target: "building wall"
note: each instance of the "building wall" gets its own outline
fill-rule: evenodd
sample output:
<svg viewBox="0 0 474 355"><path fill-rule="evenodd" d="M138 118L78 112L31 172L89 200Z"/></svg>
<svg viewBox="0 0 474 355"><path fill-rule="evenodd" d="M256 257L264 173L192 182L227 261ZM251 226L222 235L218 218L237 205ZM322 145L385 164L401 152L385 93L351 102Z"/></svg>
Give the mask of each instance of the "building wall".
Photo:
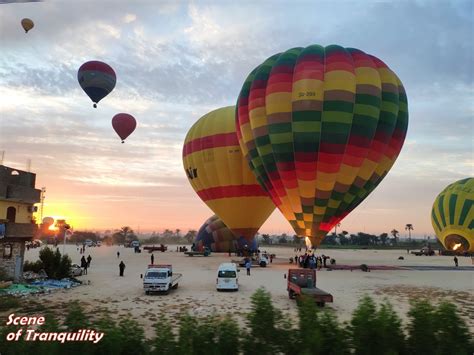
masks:
<svg viewBox="0 0 474 355"><path fill-rule="evenodd" d="M0 242L0 268L7 274L7 278L15 281L16 282L20 281L22 277L25 246L24 241L9 241L7 242ZM12 245L12 253L11 257L7 258L4 257L4 250L7 245ZM16 271L17 262L19 267Z"/></svg>
<svg viewBox="0 0 474 355"><path fill-rule="evenodd" d="M33 212L28 212L28 208L33 205L24 203L2 200L0 200L0 219L6 219L7 215L7 209L11 206L16 208L16 218L15 223L31 223L33 216Z"/></svg>

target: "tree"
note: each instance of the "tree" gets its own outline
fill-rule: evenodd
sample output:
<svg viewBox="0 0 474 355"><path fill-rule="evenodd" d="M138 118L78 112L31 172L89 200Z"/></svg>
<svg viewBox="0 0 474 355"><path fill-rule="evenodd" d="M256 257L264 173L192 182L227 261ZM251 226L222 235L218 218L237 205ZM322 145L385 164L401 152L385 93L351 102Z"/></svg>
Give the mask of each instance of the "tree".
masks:
<svg viewBox="0 0 474 355"><path fill-rule="evenodd" d="M383 245L386 245L387 237L388 239L388 234L386 233L382 233L379 237Z"/></svg>
<svg viewBox="0 0 474 355"><path fill-rule="evenodd" d="M180 236L180 234L181 230L180 229L176 229L175 231L175 235L178 239Z"/></svg>
<svg viewBox="0 0 474 355"><path fill-rule="evenodd" d="M255 354L255 349L259 349L259 354L273 354L278 352L277 339L276 334L278 333L277 326L281 319L281 313L273 306L270 293L261 288L259 288L251 297L251 310L247 317L248 326L250 330L250 332L244 341L244 354Z"/></svg>
<svg viewBox="0 0 474 355"><path fill-rule="evenodd" d="M456 307L452 303L444 301L440 304L435 312L435 322L437 330L437 334L436 338L440 340L438 344L437 354L474 354L474 346L466 323L459 315L456 311Z"/></svg>
<svg viewBox="0 0 474 355"><path fill-rule="evenodd" d="M153 355L174 355L177 350L177 345L174 334L173 334L171 325L168 319L161 316L158 321L154 326L155 330L155 337L152 344L154 348L152 352Z"/></svg>
<svg viewBox="0 0 474 355"><path fill-rule="evenodd" d="M394 229L390 232L393 237L393 244L397 244L398 240L399 231L395 229Z"/></svg>
<svg viewBox="0 0 474 355"><path fill-rule="evenodd" d="M268 234L262 234L262 239L263 237L264 244L270 244L270 235Z"/></svg>
<svg viewBox="0 0 474 355"><path fill-rule="evenodd" d="M218 325L216 328L216 353L218 354L235 355L239 354L240 347L240 343L239 338L240 332L239 328L237 324L231 317L227 315L224 319L220 320Z"/></svg>
<svg viewBox="0 0 474 355"><path fill-rule="evenodd" d="M138 238L130 227L126 226L123 226L120 230L112 235L112 238L114 242L114 244L127 244L134 240L138 240Z"/></svg>
<svg viewBox="0 0 474 355"><path fill-rule="evenodd" d="M435 309L426 299L413 302L408 313L410 320L408 327L408 351L413 354L424 355L435 354L438 346L435 336L436 332Z"/></svg>
<svg viewBox="0 0 474 355"><path fill-rule="evenodd" d="M406 230L408 231L409 235L409 240L411 240L411 231L414 230L414 229L412 224L406 224L405 229Z"/></svg>
<svg viewBox="0 0 474 355"><path fill-rule="evenodd" d="M194 240L197 234L197 231L195 230L189 230L184 237L188 243L193 243Z"/></svg>

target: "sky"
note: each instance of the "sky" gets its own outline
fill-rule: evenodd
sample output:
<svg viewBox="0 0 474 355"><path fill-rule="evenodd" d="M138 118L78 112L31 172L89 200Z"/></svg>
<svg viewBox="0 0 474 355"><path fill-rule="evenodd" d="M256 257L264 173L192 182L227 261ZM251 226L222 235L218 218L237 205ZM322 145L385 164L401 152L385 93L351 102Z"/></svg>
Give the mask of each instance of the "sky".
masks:
<svg viewBox="0 0 474 355"><path fill-rule="evenodd" d="M269 56L293 47L315 44L354 47L381 58L401 79L408 94L409 122L407 137L399 158L385 179L360 206L341 222L341 228L350 232L384 233L396 229L404 236L406 223L413 223L415 236L434 235L430 220L431 206L438 193L448 184L474 174L473 5L472 1L227 1L65 1L0 1L0 157L3 150L5 165L25 170L30 159L31 171L37 174L37 188L46 187L44 215L63 216L77 229L112 229L127 225L142 232L169 229L197 229L212 213L193 191L182 167L181 151L185 135L195 121L213 109L234 104L247 74ZM77 83L77 69L88 60L101 60L112 66L117 74L117 87L95 108ZM111 126L111 118L120 111L132 114L139 121L136 131L122 145ZM265 233L293 233L289 225L276 210L259 231ZM19 23L24 16L33 19L36 27L26 35Z"/></svg>

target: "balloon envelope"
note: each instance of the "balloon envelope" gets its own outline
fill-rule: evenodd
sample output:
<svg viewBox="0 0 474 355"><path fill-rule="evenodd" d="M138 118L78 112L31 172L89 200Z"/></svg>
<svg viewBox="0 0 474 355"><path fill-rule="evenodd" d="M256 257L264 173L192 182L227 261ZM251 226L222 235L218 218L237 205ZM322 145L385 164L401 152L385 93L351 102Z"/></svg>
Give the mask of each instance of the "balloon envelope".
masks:
<svg viewBox="0 0 474 355"><path fill-rule="evenodd" d="M135 130L136 126L136 121L134 117L128 114L124 113L120 113L115 115L112 119L112 124L113 128L118 135L121 139L123 144L126 138Z"/></svg>
<svg viewBox="0 0 474 355"><path fill-rule="evenodd" d="M465 178L449 185L438 195L433 204L431 215L432 225L438 239L447 250L462 252L474 252L474 178Z"/></svg>
<svg viewBox="0 0 474 355"><path fill-rule="evenodd" d="M294 48L269 58L250 73L242 88L238 99L236 119L237 133L242 151L259 183L269 194L274 202L299 236L309 237L312 244L318 245L330 229L361 203L386 175L397 158L405 138L408 122L407 99L402 84L396 75L380 60L359 50L332 45L325 47L313 45L305 48Z"/></svg>
<svg viewBox="0 0 474 355"><path fill-rule="evenodd" d="M21 24L26 33L34 27L34 23L31 19L27 18L25 18L21 20Z"/></svg>
<svg viewBox="0 0 474 355"><path fill-rule="evenodd" d="M81 87L93 102L95 108L97 103L111 92L114 88L116 84L116 75L112 67L105 63L98 61L90 61L82 64L78 71L78 81Z"/></svg>
<svg viewBox="0 0 474 355"><path fill-rule="evenodd" d="M199 119L190 129L185 140L183 150L183 165L191 185L198 195L206 204L233 232L237 236L242 236L251 242L258 230L275 208L272 202L257 182L244 159L239 146L235 130L235 106L218 109L207 114Z"/></svg>
<svg viewBox="0 0 474 355"><path fill-rule="evenodd" d="M50 217L44 217L42 220L42 224L49 226L51 226L54 222L54 218Z"/></svg>

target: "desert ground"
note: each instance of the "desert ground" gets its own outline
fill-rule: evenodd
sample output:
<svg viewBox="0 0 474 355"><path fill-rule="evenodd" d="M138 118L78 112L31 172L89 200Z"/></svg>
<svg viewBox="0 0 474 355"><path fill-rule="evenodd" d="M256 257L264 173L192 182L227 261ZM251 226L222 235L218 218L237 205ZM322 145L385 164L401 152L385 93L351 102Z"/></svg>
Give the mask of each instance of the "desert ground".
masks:
<svg viewBox="0 0 474 355"><path fill-rule="evenodd" d="M178 316L185 311L197 316L232 314L238 321L244 322L243 315L250 309L250 297L261 286L271 293L274 305L290 318L295 318L297 307L295 301L288 298L284 273L295 266L288 263L288 258L295 255L293 247L262 247L261 250L276 254L276 258L268 268L253 267L249 277L243 269L239 274L239 292L216 292L215 287L218 264L237 258L226 253L214 253L208 257L189 257L176 251L176 246L169 245L167 252L154 252L155 264L172 264L174 272L183 274L178 288L167 295L144 295L140 274L144 274L151 256L146 250L135 254L133 249L114 246L91 247L86 249L85 256L91 255L92 260L88 275L78 277L86 284L75 288L30 296L49 307L60 306L69 300L78 300L87 310L106 309L115 316L130 314L144 326L149 336L153 331L152 325L160 314L166 314L176 325ZM445 256L422 256L408 255L406 250L336 250L320 249L317 253L328 255L336 260L337 264L368 265L419 266L443 267L443 269L417 270L388 270L365 272L354 270L317 271L317 287L333 294L335 302L326 306L332 309L343 322L349 319L361 296L370 295L378 302L390 301L405 322L410 300L426 297L435 303L445 299L450 300L456 304L472 330L474 326L474 266L469 258L459 256L459 269L454 268L453 257ZM81 256L75 245L66 245L66 251L74 263L80 263ZM37 261L39 249L33 249L26 252L26 260ZM118 265L121 260L126 264L124 277L120 277ZM405 260L397 260L402 255ZM115 254L120 251L120 258Z"/></svg>

